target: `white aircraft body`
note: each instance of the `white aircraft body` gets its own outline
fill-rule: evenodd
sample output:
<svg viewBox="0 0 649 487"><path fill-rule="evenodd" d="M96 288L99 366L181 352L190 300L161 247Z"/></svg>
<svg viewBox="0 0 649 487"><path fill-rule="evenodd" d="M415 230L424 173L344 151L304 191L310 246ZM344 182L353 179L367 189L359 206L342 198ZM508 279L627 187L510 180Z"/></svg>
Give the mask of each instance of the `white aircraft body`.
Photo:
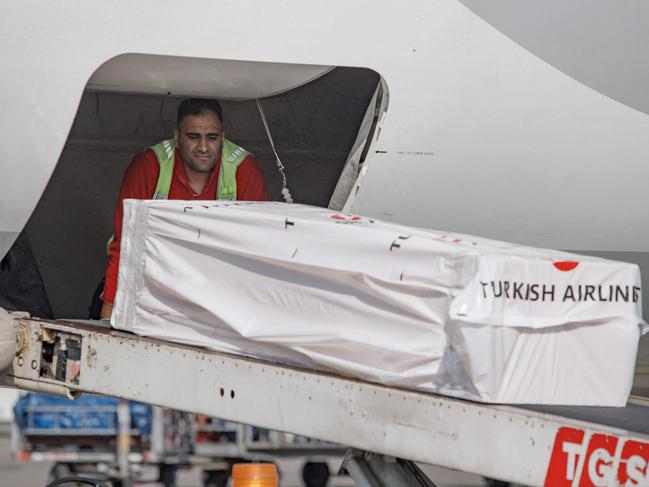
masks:
<svg viewBox="0 0 649 487"><path fill-rule="evenodd" d="M264 101L274 136L319 141L320 153L348 121L344 116L319 120L320 111L308 105L319 97L308 95L299 118L289 98L279 117L277 95L294 93L338 72L350 73L349 89L369 70L377 76L368 98L360 102L341 83L318 88L323 110L331 98L364 104L365 117L356 120L345 164L326 185L324 204L345 211L412 225L477 235L529 245L584 252L638 263L645 274L649 271L649 64L647 60L649 4L641 1L567 0L411 0L407 2L262 0L109 1L78 0L52 1L4 2L0 22L0 137L3 145L0 166L0 258L6 254L23 231L29 234L56 318L80 318L105 264L103 245L111 230L111 216L121 173L133 153L174 128L165 103L187 96ZM288 184L297 201L308 201L309 188L322 185L309 163L312 153L300 150L303 164L286 164ZM5 316L4 336L0 336L0 370L14 358L14 333ZM246 140L246 120L262 131L260 119L240 115L236 134ZM274 160L264 170L274 197L278 197L277 180L269 177ZM0 421L14 397L0 402ZM503 419L495 438L501 438Z"/></svg>

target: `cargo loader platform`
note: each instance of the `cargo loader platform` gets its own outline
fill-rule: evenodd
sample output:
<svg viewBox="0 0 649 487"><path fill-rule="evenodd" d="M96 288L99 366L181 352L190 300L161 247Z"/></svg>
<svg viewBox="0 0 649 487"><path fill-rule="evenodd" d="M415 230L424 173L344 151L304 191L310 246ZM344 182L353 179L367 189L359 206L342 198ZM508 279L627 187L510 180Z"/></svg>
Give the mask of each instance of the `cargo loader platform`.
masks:
<svg viewBox="0 0 649 487"><path fill-rule="evenodd" d="M484 404L373 384L339 376L145 338L109 329L104 322L63 322L26 318L16 320L18 346L8 382L19 388L75 397L82 393L103 394L206 415L340 444L350 448L343 465L359 485L435 485L423 477L413 462L422 462L478 474L486 477L528 486L649 485L647 466L649 459L649 401L633 397L626 408L510 406Z"/></svg>

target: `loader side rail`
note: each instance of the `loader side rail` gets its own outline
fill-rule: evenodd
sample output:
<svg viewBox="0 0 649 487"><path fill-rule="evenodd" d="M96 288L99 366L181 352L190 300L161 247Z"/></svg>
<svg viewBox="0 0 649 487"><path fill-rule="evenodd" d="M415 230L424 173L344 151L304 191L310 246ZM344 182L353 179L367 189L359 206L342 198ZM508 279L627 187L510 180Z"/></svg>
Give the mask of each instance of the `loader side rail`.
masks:
<svg viewBox="0 0 649 487"><path fill-rule="evenodd" d="M533 486L577 485L588 476L594 485L622 485L643 475L649 459L649 437L645 429L649 423L649 408L637 403L627 410L636 414L637 428L619 428L611 423L565 416L552 409L486 405L467 401L382 386L320 372L299 369L126 334L87 324L24 319L19 322L23 335L22 346L14 360L12 377L16 387L57 393L73 397L82 392L108 395L201 414L345 445L359 450L471 472L487 477ZM626 419L624 407L617 414Z"/></svg>

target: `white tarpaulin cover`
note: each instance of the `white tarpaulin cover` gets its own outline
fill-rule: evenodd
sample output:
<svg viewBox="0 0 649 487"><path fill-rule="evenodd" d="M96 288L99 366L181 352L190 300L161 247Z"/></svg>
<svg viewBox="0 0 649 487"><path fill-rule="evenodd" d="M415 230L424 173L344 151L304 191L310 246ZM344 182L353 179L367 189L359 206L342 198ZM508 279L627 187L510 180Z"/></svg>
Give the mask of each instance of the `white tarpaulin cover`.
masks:
<svg viewBox="0 0 649 487"><path fill-rule="evenodd" d="M459 235L407 227L314 207L278 203L154 201L130 201L125 204L119 284L111 325L141 335L328 371L375 382L488 402L600 405L623 406L630 392L639 337L642 329L639 268L635 265Z"/></svg>

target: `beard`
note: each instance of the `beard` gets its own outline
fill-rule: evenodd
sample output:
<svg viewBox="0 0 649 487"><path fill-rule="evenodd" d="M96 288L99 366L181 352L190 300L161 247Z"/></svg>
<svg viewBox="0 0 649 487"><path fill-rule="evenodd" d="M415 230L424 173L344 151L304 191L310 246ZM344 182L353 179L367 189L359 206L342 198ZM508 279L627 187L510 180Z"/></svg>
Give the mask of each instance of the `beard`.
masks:
<svg viewBox="0 0 649 487"><path fill-rule="evenodd" d="M213 151L199 152L195 150L185 151L181 149L181 154L186 165L194 171L199 172L209 172L213 169L220 154L218 151Z"/></svg>

